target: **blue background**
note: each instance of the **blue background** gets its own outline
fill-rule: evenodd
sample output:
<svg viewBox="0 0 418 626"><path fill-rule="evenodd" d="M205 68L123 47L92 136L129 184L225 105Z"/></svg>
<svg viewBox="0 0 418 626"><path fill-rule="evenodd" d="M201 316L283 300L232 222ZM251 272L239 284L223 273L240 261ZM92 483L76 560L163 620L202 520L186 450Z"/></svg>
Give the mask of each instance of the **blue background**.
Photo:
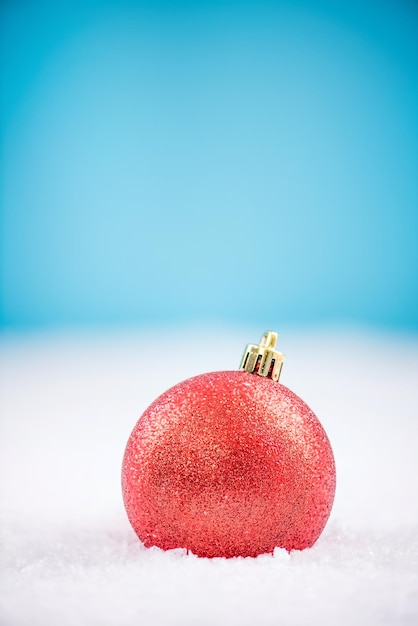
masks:
<svg viewBox="0 0 418 626"><path fill-rule="evenodd" d="M26 2L2 2L1 301L2 329L183 323L257 323L261 327L285 323L358 324L418 330L418 4L404 0L294 0L287 2L136 2L132 1Z"/></svg>

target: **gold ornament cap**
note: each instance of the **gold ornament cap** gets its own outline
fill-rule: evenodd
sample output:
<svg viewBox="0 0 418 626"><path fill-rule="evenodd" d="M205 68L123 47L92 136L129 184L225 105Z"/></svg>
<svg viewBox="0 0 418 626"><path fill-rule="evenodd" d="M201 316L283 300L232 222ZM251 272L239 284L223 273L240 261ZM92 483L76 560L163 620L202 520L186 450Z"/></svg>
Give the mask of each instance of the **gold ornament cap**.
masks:
<svg viewBox="0 0 418 626"><path fill-rule="evenodd" d="M244 371L266 377L278 382L280 376L285 355L275 350L278 337L277 333L273 331L266 331L263 335L259 344L247 344L239 368L240 371Z"/></svg>

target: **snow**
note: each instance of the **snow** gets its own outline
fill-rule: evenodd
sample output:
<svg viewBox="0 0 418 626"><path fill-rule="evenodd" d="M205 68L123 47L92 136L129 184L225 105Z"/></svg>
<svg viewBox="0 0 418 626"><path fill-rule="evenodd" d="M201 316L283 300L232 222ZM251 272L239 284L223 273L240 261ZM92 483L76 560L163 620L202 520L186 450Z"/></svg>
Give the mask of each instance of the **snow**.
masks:
<svg viewBox="0 0 418 626"><path fill-rule="evenodd" d="M418 624L418 399L418 338L361 331L301 331L282 329L279 348L287 354L281 379L310 405L322 422L332 443L337 465L337 494L330 521L314 548L289 554L281 549L254 559L200 559L181 550L165 553L155 548L147 550L138 542L125 516L120 491L120 466L125 443L138 416L157 395L180 380L205 371L236 368L246 341L255 342L264 329L193 329L142 333L4 336L1 341L1 482L2 572L0 622L6 626L91 625L306 625ZM168 361L159 363L150 355L173 354Z"/></svg>

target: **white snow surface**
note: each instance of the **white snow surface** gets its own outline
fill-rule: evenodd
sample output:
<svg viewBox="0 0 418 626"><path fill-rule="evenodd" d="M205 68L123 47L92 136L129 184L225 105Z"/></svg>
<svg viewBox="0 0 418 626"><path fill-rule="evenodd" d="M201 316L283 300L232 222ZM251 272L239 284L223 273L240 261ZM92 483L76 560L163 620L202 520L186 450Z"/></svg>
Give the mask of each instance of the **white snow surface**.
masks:
<svg viewBox="0 0 418 626"><path fill-rule="evenodd" d="M362 331L301 331L282 329L280 347L287 355L281 380L309 404L325 427L333 446L337 468L337 493L332 515L319 541L310 549L288 553L281 549L258 558L200 559L180 549L168 552L143 548L129 525L121 499L120 468L125 444L138 417L154 398L180 380L206 371L236 369L245 343L258 341L259 329L196 329L102 334L2 336L1 343L1 468L0 482L2 551L0 622L3 626L162 625L360 625L418 624L418 337L386 335Z"/></svg>

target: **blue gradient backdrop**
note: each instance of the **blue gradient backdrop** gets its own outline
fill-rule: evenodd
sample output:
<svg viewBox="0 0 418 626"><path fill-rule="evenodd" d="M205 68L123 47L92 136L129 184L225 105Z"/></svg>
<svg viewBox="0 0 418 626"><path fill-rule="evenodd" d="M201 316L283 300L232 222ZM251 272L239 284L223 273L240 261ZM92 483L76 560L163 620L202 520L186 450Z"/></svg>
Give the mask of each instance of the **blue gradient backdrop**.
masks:
<svg viewBox="0 0 418 626"><path fill-rule="evenodd" d="M167 323L256 323L263 327L275 323L350 323L418 330L418 4L404 0L294 0L286 2L148 2L120 1L49 2L2 2L1 301L2 329Z"/></svg>

